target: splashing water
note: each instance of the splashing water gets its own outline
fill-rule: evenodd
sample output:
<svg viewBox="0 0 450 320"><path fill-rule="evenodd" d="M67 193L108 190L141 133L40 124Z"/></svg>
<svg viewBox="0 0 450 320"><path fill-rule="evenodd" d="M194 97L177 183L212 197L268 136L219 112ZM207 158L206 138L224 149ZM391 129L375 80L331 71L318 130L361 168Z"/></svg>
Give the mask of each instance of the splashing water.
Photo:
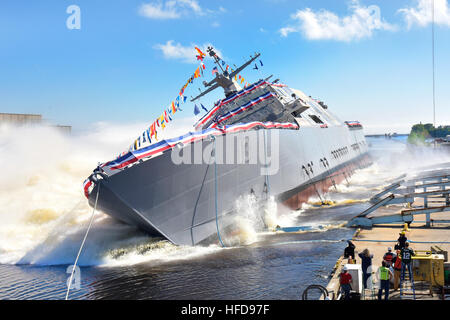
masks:
<svg viewBox="0 0 450 320"><path fill-rule="evenodd" d="M275 227L280 224L280 218L278 215L278 205L275 200L275 199L272 195L267 201L267 202L264 208L264 220L265 224L269 230L277 228Z"/></svg>
<svg viewBox="0 0 450 320"><path fill-rule="evenodd" d="M0 185L0 264L32 264L45 265L72 264L87 227L92 210L83 194L82 187L83 181L97 165L97 161L109 161L130 144L130 132L139 132L146 126L140 123L124 125L114 125L103 123L98 123L91 126L91 132L74 135L65 135L51 127L38 126L32 127L20 127L0 126L0 144L2 175ZM212 252L215 247L199 248L186 248L174 246L167 242L149 237L132 227L121 223L97 211L94 223L79 261L80 265L112 265L142 262L149 259L160 260L183 259L190 256ZM165 130L165 137L175 136L190 130L192 119L186 119L183 125Z"/></svg>
<svg viewBox="0 0 450 320"><path fill-rule="evenodd" d="M120 266L140 263L145 262L149 265L163 262L185 260L213 253L223 249L217 245L203 246L199 246L195 247L191 246L178 246L171 243L166 240L156 239L143 239L143 241L136 241L132 239L129 245L123 243L117 248L108 250L106 257L102 261L102 266Z"/></svg>
<svg viewBox="0 0 450 320"><path fill-rule="evenodd" d="M295 225L298 218L305 210L297 210L293 211L276 202L274 195L265 200L258 201L256 197L252 195L240 196L236 201L235 206L237 214L233 218L233 229L236 230L231 236L225 239L227 246L232 246L249 245L259 241L259 236L264 235L271 234L280 226L286 227Z"/></svg>
<svg viewBox="0 0 450 320"><path fill-rule="evenodd" d="M256 242L258 238L256 233L264 228L264 223L261 214L255 195L241 195L235 202L235 209L238 214L233 216L231 224L232 225L233 233L225 239L226 246L230 247L231 246L247 245Z"/></svg>

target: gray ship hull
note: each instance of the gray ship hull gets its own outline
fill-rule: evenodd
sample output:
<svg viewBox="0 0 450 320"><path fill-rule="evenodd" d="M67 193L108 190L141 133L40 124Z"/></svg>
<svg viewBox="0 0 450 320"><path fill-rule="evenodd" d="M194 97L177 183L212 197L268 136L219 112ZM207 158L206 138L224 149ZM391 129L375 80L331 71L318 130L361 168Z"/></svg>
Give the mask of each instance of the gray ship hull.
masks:
<svg viewBox="0 0 450 320"><path fill-rule="evenodd" d="M261 200L271 196L293 208L297 207L309 197L312 184L322 181L342 180L343 177L338 178L336 173L367 156L367 147L362 128L352 129L344 125L322 128L318 126L301 128L297 130L275 129L262 129L269 135L270 131L277 130L279 141L277 148L279 152L279 170L273 175L261 174L262 165L246 163L240 164L176 164L172 161L171 152L166 152L158 156L132 166L97 183L89 196L89 205L94 206L99 187L97 208L105 213L126 223L134 225L152 235L163 237L177 245L195 245L203 242L218 241L218 230L224 230L233 220L228 218L238 214L235 209L235 202L240 196L252 193ZM225 136L216 137L216 142L211 141L195 142L191 145L202 143L202 150L211 150L211 144L220 142ZM269 155L274 154L273 146L267 140L265 153ZM237 154L244 152L237 146L234 150ZM246 133L241 132L233 135L241 135Z"/></svg>

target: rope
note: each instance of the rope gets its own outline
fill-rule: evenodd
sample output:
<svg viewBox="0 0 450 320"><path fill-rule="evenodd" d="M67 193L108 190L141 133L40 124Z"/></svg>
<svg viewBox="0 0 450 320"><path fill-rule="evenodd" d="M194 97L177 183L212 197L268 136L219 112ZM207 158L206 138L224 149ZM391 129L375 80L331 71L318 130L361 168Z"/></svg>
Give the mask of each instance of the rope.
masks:
<svg viewBox="0 0 450 320"><path fill-rule="evenodd" d="M324 201L321 196L316 186L316 183L311 182L311 183L313 186L322 204L324 203ZM303 167L309 179L312 180L312 178L311 178L307 168L304 165Z"/></svg>
<svg viewBox="0 0 450 320"><path fill-rule="evenodd" d="M412 241L412 240L408 242L413 243L444 243L449 244L450 242L448 241Z"/></svg>
<svg viewBox="0 0 450 320"><path fill-rule="evenodd" d="M69 292L72 285L73 277L77 263L82 251L83 247L92 224L95 213L98 200L99 191L100 187L100 184L98 184L96 199L92 214L90 220L89 225L86 232L82 242L76 258L73 266L67 290L65 300L68 300Z"/></svg>
<svg viewBox="0 0 450 320"><path fill-rule="evenodd" d="M382 240L364 239L348 239L353 241L370 242L397 242L397 240ZM408 240L409 243L442 243L449 244L450 242L448 241L418 241Z"/></svg>
<svg viewBox="0 0 450 320"><path fill-rule="evenodd" d="M348 240L354 241L371 242L397 242L397 240L380 240L364 239L350 239Z"/></svg>
<svg viewBox="0 0 450 320"><path fill-rule="evenodd" d="M265 130L263 131L264 135L264 148L265 164L267 167L267 149L266 134L267 130ZM267 173L265 176L265 177L267 188L267 198L269 198L270 190L269 177Z"/></svg>
<svg viewBox="0 0 450 320"><path fill-rule="evenodd" d="M212 137L214 142L214 158L215 178L215 207L216 223L216 227L219 240L220 243L222 247L226 247L225 246L221 238L219 229L218 220L218 199L217 201L218 196L217 173L217 168L216 149L216 138L214 137Z"/></svg>
<svg viewBox="0 0 450 320"><path fill-rule="evenodd" d="M328 298L329 292L328 294L328 290L324 287L320 285L310 285L303 291L302 296L302 300L308 300L308 291L312 289L319 289L324 297L324 299Z"/></svg>
<svg viewBox="0 0 450 320"><path fill-rule="evenodd" d="M350 184L349 182L345 171L343 171L343 174L347 183L347 185L351 185Z"/></svg>

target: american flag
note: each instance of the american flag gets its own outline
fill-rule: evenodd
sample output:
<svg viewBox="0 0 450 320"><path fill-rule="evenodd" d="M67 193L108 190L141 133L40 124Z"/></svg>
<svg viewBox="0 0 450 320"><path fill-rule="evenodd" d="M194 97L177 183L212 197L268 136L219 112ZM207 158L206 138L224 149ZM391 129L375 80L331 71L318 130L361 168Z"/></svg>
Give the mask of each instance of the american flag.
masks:
<svg viewBox="0 0 450 320"><path fill-rule="evenodd" d="M215 66L212 70L212 73L213 75L218 72L217 66L216 68Z"/></svg>

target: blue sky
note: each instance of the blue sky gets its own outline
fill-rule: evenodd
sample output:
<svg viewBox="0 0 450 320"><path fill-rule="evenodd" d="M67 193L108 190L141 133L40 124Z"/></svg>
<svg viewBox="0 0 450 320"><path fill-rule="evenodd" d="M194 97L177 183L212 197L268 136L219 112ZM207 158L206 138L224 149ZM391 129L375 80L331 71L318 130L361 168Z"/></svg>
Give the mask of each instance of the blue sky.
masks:
<svg viewBox="0 0 450 320"><path fill-rule="evenodd" d="M70 124L77 130L87 129L91 123L102 121L110 123L148 121L150 125L177 95L181 87L198 66L190 53L195 45L203 48L208 44L215 46L227 63L239 65L251 54L258 51L264 64L262 70L245 70L242 74L249 83L272 74L283 82L327 103L331 110L343 120L361 120L367 133L408 132L411 125L420 122L432 122L432 90L430 0L399 0L395 1L357 0L262 0L258 1L178 0L127 0L105 1L96 0L46 1L17 1L3 1L0 5L0 112L39 113L53 123ZM436 33L436 124L450 124L450 7L447 0L435 0ZM67 29L67 7L74 4L81 9L81 29ZM193 117L193 104L186 104L174 118ZM195 95L202 86L200 79L186 89L187 95ZM218 92L200 102L209 108L222 92ZM205 76L211 80L212 61L207 59Z"/></svg>

